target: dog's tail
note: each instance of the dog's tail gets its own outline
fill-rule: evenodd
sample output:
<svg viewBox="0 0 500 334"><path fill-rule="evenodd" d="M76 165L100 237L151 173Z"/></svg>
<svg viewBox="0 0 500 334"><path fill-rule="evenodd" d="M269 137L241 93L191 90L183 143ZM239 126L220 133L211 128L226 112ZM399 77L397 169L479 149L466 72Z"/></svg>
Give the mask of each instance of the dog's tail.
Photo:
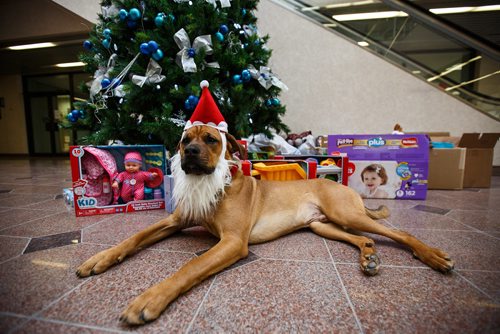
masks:
<svg viewBox="0 0 500 334"><path fill-rule="evenodd" d="M376 209L369 209L365 207L365 212L370 218L375 219L381 219L386 218L390 215L390 211L389 210L385 205L381 205Z"/></svg>

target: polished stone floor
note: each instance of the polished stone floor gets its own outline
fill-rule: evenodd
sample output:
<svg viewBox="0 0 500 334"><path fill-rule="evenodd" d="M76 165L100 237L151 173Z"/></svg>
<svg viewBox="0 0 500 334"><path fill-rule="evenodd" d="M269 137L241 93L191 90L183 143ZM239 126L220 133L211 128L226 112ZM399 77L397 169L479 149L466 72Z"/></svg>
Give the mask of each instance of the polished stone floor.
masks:
<svg viewBox="0 0 500 334"><path fill-rule="evenodd" d="M75 271L80 263L95 253L117 243L167 214L161 211L76 218L65 206L61 193L62 188L70 186L69 162L65 159L41 159L1 158L0 163L0 333L347 333L500 333L500 177L494 177L491 189L468 189L460 191L429 191L427 201L366 200L366 205L373 208L382 203L390 207L392 214L383 224L408 231L432 246L445 249L457 263L453 274L444 275L430 269L412 257L411 252L386 238L370 235L376 242L383 266L376 277L365 277L357 267L358 250L347 244L325 239L304 230L266 244L251 246L249 257L197 286L171 304L158 320L143 327L126 327L117 320L121 312L134 297L216 243L216 239L200 228L186 230L143 251L101 275L83 279L76 278Z"/></svg>

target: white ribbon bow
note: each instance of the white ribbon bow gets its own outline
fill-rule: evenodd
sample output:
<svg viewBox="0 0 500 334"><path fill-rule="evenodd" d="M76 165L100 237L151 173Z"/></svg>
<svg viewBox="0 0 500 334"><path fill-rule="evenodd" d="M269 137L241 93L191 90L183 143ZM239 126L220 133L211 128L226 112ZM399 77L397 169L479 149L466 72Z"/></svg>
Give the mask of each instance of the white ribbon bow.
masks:
<svg viewBox="0 0 500 334"><path fill-rule="evenodd" d="M101 12L104 18L112 18L116 17L119 13L119 9L113 4L110 6L101 6Z"/></svg>
<svg viewBox="0 0 500 334"><path fill-rule="evenodd" d="M204 35L196 37L191 46L191 43L189 37L186 31L183 28L174 34L174 39L176 43L181 50L177 54L176 61L179 66L183 68L184 72L197 72L197 67L193 57L188 56L190 50L195 52L195 54L203 50L206 55L211 55L213 52L211 40L211 35ZM207 66L219 68L219 64L215 62L207 64Z"/></svg>
<svg viewBox="0 0 500 334"><path fill-rule="evenodd" d="M151 58L147 67L146 71L145 76L136 75L132 75L131 80L133 83L141 87L145 84L151 85L156 84L163 82L167 77L161 74L162 68L155 60Z"/></svg>
<svg viewBox="0 0 500 334"><path fill-rule="evenodd" d="M232 7L231 6L230 0L220 0L221 5L221 9L222 8ZM216 7L216 0L206 0L207 2L211 4L215 7Z"/></svg>
<svg viewBox="0 0 500 334"><path fill-rule="evenodd" d="M256 79L264 88L268 89L273 85L283 90L284 91L288 91L288 87L276 76L272 73L270 68L263 66L262 65L258 71L253 65L248 65L248 69L251 74L252 78Z"/></svg>
<svg viewBox="0 0 500 334"><path fill-rule="evenodd" d="M102 88L101 83L104 78L108 78L110 73L115 65L115 59L119 56L116 54L112 54L108 61L107 66L99 66L98 70L95 71L94 75L94 79L91 83L90 88L90 95L91 99L100 92Z"/></svg>
<svg viewBox="0 0 500 334"><path fill-rule="evenodd" d="M231 7L230 0L220 0L221 4L222 9L223 8L227 7ZM218 0L207 0L205 1L211 4L215 7L216 7L216 1ZM174 2L179 3L183 3L193 1L191 0L174 0Z"/></svg>

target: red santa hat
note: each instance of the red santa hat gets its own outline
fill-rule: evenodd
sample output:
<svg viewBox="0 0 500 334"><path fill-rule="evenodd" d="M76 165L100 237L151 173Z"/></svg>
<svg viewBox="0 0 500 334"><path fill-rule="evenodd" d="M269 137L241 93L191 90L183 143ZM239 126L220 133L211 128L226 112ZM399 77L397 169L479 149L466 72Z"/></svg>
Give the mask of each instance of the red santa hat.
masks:
<svg viewBox="0 0 500 334"><path fill-rule="evenodd" d="M190 119L186 124L184 130L186 130L194 126L202 125L206 125L211 126L218 129L219 131L227 133L228 131L228 126L225 120L217 106L208 88L209 84L207 80L203 80L200 84L202 91L200 99Z"/></svg>

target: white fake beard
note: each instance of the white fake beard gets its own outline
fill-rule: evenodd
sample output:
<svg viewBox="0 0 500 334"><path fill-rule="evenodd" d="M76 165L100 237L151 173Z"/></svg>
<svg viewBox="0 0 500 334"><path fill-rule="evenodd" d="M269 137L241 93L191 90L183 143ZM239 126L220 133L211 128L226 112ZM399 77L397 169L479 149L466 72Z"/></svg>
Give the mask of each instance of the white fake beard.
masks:
<svg viewBox="0 0 500 334"><path fill-rule="evenodd" d="M196 221L200 220L204 220L212 214L219 202L225 194L224 187L230 185L232 177L231 172L229 167L232 162L225 159L226 143L223 139L223 149L221 155L214 171L212 174L200 175L186 174L181 167L181 158L179 153L175 154L171 160L171 168L174 181L173 198L182 215L183 218Z"/></svg>

